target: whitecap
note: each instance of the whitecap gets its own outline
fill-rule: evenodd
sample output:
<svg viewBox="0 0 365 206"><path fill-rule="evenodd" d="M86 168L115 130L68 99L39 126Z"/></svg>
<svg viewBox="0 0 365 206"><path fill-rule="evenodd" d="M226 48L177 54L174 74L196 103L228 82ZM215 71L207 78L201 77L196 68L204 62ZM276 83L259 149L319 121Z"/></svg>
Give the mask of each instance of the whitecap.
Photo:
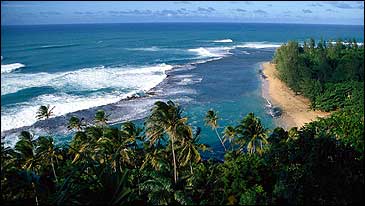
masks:
<svg viewBox="0 0 365 206"><path fill-rule="evenodd" d="M268 48L277 48L281 46L281 44L279 43L275 43L259 42L246 42L246 43L234 46L237 48L253 48L257 49Z"/></svg>
<svg viewBox="0 0 365 206"><path fill-rule="evenodd" d="M203 78L201 77L196 76L189 74L185 75L176 75L172 78L179 80L179 81L175 83L178 85L186 85L193 84L201 82Z"/></svg>
<svg viewBox="0 0 365 206"><path fill-rule="evenodd" d="M61 44L59 45L44 45L39 47L33 48L36 49L45 49L56 48L71 47L75 46L79 46L79 44Z"/></svg>
<svg viewBox="0 0 365 206"><path fill-rule="evenodd" d="M214 58L208 59L196 61L191 64L193 65L206 63L211 61L215 61L224 58L222 57L218 57Z"/></svg>
<svg viewBox="0 0 365 206"><path fill-rule="evenodd" d="M200 58L215 57L224 57L232 53L228 52L234 47L198 47L200 48L188 49L188 51L197 54Z"/></svg>
<svg viewBox="0 0 365 206"><path fill-rule="evenodd" d="M36 87L49 86L62 91L85 91L96 90L104 88L113 88L117 89L130 88L135 88L147 90L153 87L162 81L166 76L165 71L172 69L172 65L162 64L157 65L140 67L102 67L104 66L90 68L86 68L69 72L48 73L20 74L12 73L6 76L1 76L1 91L2 95L16 92L20 90L32 87Z"/></svg>
<svg viewBox="0 0 365 206"><path fill-rule="evenodd" d="M55 116L60 116L72 112L112 103L119 101L122 98L126 98L129 94L104 94L100 93L90 96L83 97L62 93L64 94L48 94L37 97L26 103L24 103L10 109L6 109L2 110L1 115L1 130L2 132L13 128L17 128L25 126L29 126L33 124L37 121L36 117L36 113L40 105L48 105L55 106L53 111Z"/></svg>
<svg viewBox="0 0 365 206"><path fill-rule="evenodd" d="M15 63L11 64L1 65L1 74L8 73L10 73L20 68L25 67L25 65L20 63Z"/></svg>
<svg viewBox="0 0 365 206"><path fill-rule="evenodd" d="M150 47L142 48L125 48L126 50L137 51L157 51L162 50L158 47L154 46Z"/></svg>
<svg viewBox="0 0 365 206"><path fill-rule="evenodd" d="M351 43L347 42L340 42L344 45L348 45ZM359 46L363 46L363 43L361 42L357 42L358 47ZM332 44L337 44L337 42L329 42Z"/></svg>
<svg viewBox="0 0 365 206"><path fill-rule="evenodd" d="M185 52L185 50L177 48L163 48L155 46L151 46L153 47L149 47L133 48L125 48L126 50L133 51L143 51L154 52L161 51L176 52L180 53L181 52Z"/></svg>
<svg viewBox="0 0 365 206"><path fill-rule="evenodd" d="M215 40L212 42L219 43L231 43L234 41L231 39L222 39L220 40Z"/></svg>
<svg viewBox="0 0 365 206"><path fill-rule="evenodd" d="M40 105L48 105L55 106L54 112L55 116L63 115L68 113L103 105L111 104L140 92L144 93L162 82L166 77L165 71L172 69L172 65L161 64L160 65L148 66L136 68L127 68L123 67L109 68L104 67L88 68L70 72L64 72L51 74L47 73L27 74L9 74L9 77L1 77L2 82L1 87L2 94L14 92L31 87L51 86L61 92L51 94L47 94L36 97L27 102L19 103L10 107L2 107L1 114L1 131L32 125L36 122L35 114ZM78 96L80 95L71 95L73 91L79 92L85 90L88 95ZM114 88L112 92L101 92L101 89Z"/></svg>
<svg viewBox="0 0 365 206"><path fill-rule="evenodd" d="M184 78L179 82L178 82L175 84L182 85L187 85L199 83L201 82L203 78L199 77L195 77L193 78Z"/></svg>

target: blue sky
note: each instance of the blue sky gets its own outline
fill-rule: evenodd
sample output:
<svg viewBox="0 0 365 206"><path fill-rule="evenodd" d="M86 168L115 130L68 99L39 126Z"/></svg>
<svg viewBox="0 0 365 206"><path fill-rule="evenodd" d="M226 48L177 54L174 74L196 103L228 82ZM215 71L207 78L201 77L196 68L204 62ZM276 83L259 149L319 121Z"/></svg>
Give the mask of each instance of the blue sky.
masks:
<svg viewBox="0 0 365 206"><path fill-rule="evenodd" d="M340 24L363 25L364 19L364 3L361 1L295 1L291 2L287 1L280 2L276 1L261 1L257 2L251 1L162 1L129 1L118 2L116 1L89 1L73 1L65 2L45 1L21 2L1 1L1 25L58 24L97 23L119 23L142 22L249 22L272 23L297 23L320 24Z"/></svg>

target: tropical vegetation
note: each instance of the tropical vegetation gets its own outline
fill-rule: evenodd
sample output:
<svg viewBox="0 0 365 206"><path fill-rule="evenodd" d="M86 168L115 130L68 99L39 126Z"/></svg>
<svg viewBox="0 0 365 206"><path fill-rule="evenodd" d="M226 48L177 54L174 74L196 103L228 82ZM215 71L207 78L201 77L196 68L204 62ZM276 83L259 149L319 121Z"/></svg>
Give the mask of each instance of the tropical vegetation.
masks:
<svg viewBox="0 0 365 206"><path fill-rule="evenodd" d="M224 159L204 158L203 154L216 149L200 142L201 128L190 125L180 106L172 101L155 103L149 115L141 126L131 122L125 122L119 127L108 125L108 115L102 110L98 110L93 121L87 122L80 117L74 116L70 118L67 128L73 132L73 138L69 143L57 146L52 136L39 136L23 130L19 135L19 140L13 148L1 144L1 174L2 202L6 204L36 205L49 204L59 205L120 204L158 204L206 205L237 204L247 205L260 204L304 204L308 205L317 204L361 204L363 199L364 175L363 171L364 149L363 137L364 131L363 88L351 87L350 91L341 86L347 84L354 85L362 81L361 76L355 80L356 68L349 77L350 62L336 61L349 51L356 60L359 50L363 57L363 46L334 46L342 52L329 55L330 49L321 47L325 51L324 60L328 55L335 60L331 65L337 65L334 71L343 72L346 77L340 81L318 75L324 69L316 63L321 46L314 47L312 42L308 48L299 47L296 43L290 43L278 49L275 58L279 71L283 78L294 90L312 98L313 108L336 110L330 117L312 122L300 128L292 128L287 131L279 127L269 131L261 122L259 118L252 113L247 114L237 125L225 125L223 131L218 131L219 119L216 111L208 110L205 120L206 124L214 130L217 135L209 138L217 138L225 150ZM289 64L285 63L292 53L299 56L307 55L308 65L286 68ZM306 79L287 74L293 69L303 68L311 64L311 77ZM338 85L338 91L349 91L346 98L337 97L325 100L324 96L332 94L331 84ZM49 107L39 108L43 117L48 118L46 114L50 114ZM321 90L314 86L310 89L305 83L309 81L319 85ZM290 77L299 80L291 82Z"/></svg>

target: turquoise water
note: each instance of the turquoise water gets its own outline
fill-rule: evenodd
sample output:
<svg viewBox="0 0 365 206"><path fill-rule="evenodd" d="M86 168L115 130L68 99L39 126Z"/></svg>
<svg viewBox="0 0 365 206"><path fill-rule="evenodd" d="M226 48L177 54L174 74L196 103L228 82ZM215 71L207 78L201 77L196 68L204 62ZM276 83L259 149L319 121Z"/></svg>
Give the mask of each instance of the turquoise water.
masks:
<svg viewBox="0 0 365 206"><path fill-rule="evenodd" d="M142 119L147 115L154 101L171 99L181 104L192 125L202 127L202 142L216 144L217 140L210 129L204 126L203 120L206 110L215 109L221 118L219 122L222 127L228 124L235 124L249 112L254 112L268 128L274 128L272 118L265 110L265 101L261 96L261 84L258 72L260 62L271 60L276 48L289 40L305 41L311 37L318 39L356 38L357 42L363 42L364 26L310 25L267 24L189 23L158 23L154 24L114 24L68 25L18 26L1 26L1 133L12 143L17 132L25 128L38 133L45 132L60 136L59 141L68 141L67 130L64 126L71 114L91 120L96 109L103 109L111 113L110 121L115 124L128 120ZM49 104L55 107L55 117L45 121L36 121L35 112L39 106ZM130 96L140 97L128 100L124 100Z"/></svg>

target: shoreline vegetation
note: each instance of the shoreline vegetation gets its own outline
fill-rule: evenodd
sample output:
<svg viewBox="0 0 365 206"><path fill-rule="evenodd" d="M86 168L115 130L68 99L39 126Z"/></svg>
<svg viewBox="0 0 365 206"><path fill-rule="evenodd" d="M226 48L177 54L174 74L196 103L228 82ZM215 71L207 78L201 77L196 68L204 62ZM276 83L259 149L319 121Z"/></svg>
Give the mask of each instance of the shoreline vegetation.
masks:
<svg viewBox="0 0 365 206"><path fill-rule="evenodd" d="M262 93L264 98L269 100L273 105L278 105L282 110L282 115L274 120L277 126L287 129L294 127L300 128L306 124L315 120L319 117L326 117L330 115L330 112L316 111L310 109L310 100L302 95L298 95L293 91L283 82L279 79L277 75L277 71L274 64L269 62L262 63L262 74L264 75L263 82Z"/></svg>
<svg viewBox="0 0 365 206"><path fill-rule="evenodd" d="M207 111L205 118L206 126L214 130L216 134L209 137L219 139L223 147L213 148L198 141L202 128L192 126L179 105L171 101L156 101L142 127L131 122L125 122L119 127L108 126L110 114L102 110L96 111L93 121L87 122L81 117L71 117L66 127L75 132L71 141L64 145L55 145L52 135L37 137L26 130L20 133L20 139L13 148L1 146L1 177L2 199L6 205L75 205L105 204L118 205L237 205L355 205L363 203L364 177L364 63L364 47L352 42L346 46L339 40L334 47L328 46L321 41L316 45L312 39L309 46L300 47L297 42L289 42L276 50L274 60L279 78L297 93L301 93L310 100L310 108L332 112L328 117L315 120L299 128L294 127L287 130L277 126L272 132L268 130L252 112L233 125L220 125L219 118L214 110ZM224 149L224 161L217 161L217 157L201 158L205 151ZM41 106L37 114L38 119L48 119L52 114L52 106ZM300 96L296 95L286 102L296 103L303 107L301 112L305 113L308 106L308 101L300 102ZM275 71L273 65L266 65L265 78L275 77L267 71ZM216 127L224 127L223 132L219 133ZM274 92L278 93L283 89L277 88Z"/></svg>

